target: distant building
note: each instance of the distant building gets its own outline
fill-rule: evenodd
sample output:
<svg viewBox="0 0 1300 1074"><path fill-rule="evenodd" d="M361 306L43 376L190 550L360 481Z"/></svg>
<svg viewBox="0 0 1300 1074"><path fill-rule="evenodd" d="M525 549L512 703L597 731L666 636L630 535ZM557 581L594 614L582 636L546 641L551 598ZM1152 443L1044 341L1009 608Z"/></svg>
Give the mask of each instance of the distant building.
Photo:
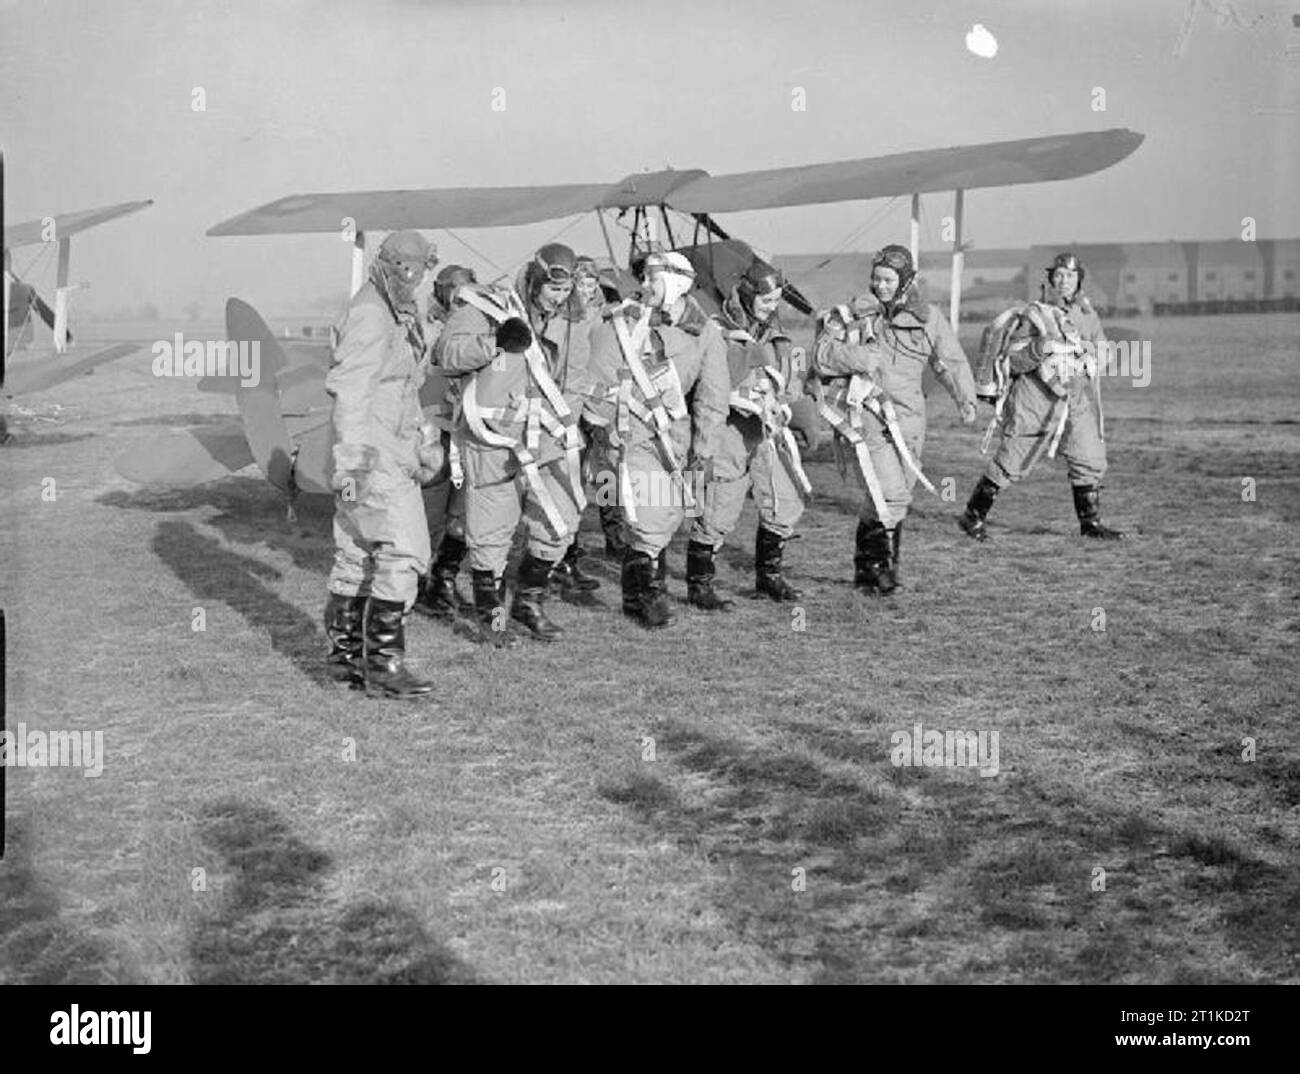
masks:
<svg viewBox="0 0 1300 1074"><path fill-rule="evenodd" d="M1010 302L1039 298L1045 278L1044 269L1061 250L1073 250L1087 269L1086 288L1094 303L1106 313L1170 315L1300 310L1300 239L1264 239L1253 241L1238 240L1109 244L1067 242L1020 249L973 249L966 254L963 281L963 316L980 320ZM800 255L778 259L815 303L837 302L866 288L871 256L865 252L834 255ZM942 282L944 288L928 287L926 297L939 302L947 288L950 256L946 251L923 251L920 260L925 279Z"/></svg>

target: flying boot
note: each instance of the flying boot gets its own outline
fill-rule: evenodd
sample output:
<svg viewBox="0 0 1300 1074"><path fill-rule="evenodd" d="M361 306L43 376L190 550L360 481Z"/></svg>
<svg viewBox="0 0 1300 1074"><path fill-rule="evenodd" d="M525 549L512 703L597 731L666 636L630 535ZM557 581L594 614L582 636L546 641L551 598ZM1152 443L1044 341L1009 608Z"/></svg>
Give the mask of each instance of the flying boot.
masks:
<svg viewBox="0 0 1300 1074"><path fill-rule="evenodd" d="M1100 520L1100 490L1098 486L1072 486L1075 508L1080 524L1081 536L1104 540L1119 540L1125 537L1124 532L1105 527Z"/></svg>
<svg viewBox="0 0 1300 1074"><path fill-rule="evenodd" d="M325 632L331 646L326 662L334 681L358 686L363 685L365 676L364 653L364 623L366 598L362 596L345 596L329 592L324 615Z"/></svg>
<svg viewBox="0 0 1300 1074"><path fill-rule="evenodd" d="M413 610L431 617L445 621L453 621L471 608L458 589L456 581L467 547L463 540L447 535L442 540L437 557L427 577L421 579L421 591Z"/></svg>
<svg viewBox="0 0 1300 1074"><path fill-rule="evenodd" d="M879 520L867 521L860 519L856 533L855 566L854 586L861 591L870 594L889 595L897 587L891 569L891 539L888 531Z"/></svg>
<svg viewBox="0 0 1300 1074"><path fill-rule="evenodd" d="M511 610L511 617L528 628L537 640L551 642L562 633L562 629L547 617L544 607L548 591L548 587L554 564L536 557L529 552L520 563L517 589Z"/></svg>
<svg viewBox="0 0 1300 1074"><path fill-rule="evenodd" d="M692 540L687 547L686 575L689 604L707 611L730 611L734 606L734 602L721 596L714 588L716 550L709 544Z"/></svg>
<svg viewBox="0 0 1300 1074"><path fill-rule="evenodd" d="M799 600L802 595L800 591L789 584L782 574L783 549L786 539L760 524L757 530L755 560L757 592L779 602Z"/></svg>
<svg viewBox="0 0 1300 1074"><path fill-rule="evenodd" d="M982 476L972 493L964 513L958 520L959 525L968 536L977 541L982 542L989 540L985 522L986 517L999 491L999 486L986 476Z"/></svg>
<svg viewBox="0 0 1300 1074"><path fill-rule="evenodd" d="M365 638L364 681L367 694L406 700L427 696L436 688L434 682L417 678L405 665L404 606L401 602L386 601L370 596L365 609Z"/></svg>

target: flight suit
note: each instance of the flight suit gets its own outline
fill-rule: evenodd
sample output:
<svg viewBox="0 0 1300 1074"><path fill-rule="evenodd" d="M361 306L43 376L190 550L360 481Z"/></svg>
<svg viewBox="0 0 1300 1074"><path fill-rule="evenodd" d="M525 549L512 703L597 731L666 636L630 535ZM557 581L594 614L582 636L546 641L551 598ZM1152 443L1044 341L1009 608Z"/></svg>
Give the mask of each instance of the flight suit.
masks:
<svg viewBox="0 0 1300 1074"><path fill-rule="evenodd" d="M1012 351L1009 361L1012 380L1004 406L1001 440L984 473L1000 490L1026 476L1050 446L1065 407L1065 422L1058 449L1066 461L1071 486L1098 486L1107 469L1105 446L1101 437L1095 380L1081 373L1064 378L1044 379L1039 367L1046 356L1042 347L1049 341L1064 342L1068 334L1093 347L1094 355L1107 343L1099 318L1088 299L1080 295L1067 303L1032 302L1011 340L1028 335L1028 345Z"/></svg>
<svg viewBox="0 0 1300 1074"><path fill-rule="evenodd" d="M372 282L367 282L351 301L324 385L334 401L332 416L335 510L333 529L336 551L329 581L330 592L343 597L370 596L410 608L416 596L419 577L429 568L430 550L429 533L416 474L420 466L419 452L423 439L419 394L424 343L414 315L396 313Z"/></svg>
<svg viewBox="0 0 1300 1074"><path fill-rule="evenodd" d="M960 410L975 403L974 379L967 358L945 316L935 305L911 301L898 307L890 317L872 295L857 299L852 306L860 319L861 342L837 341L824 331L815 344L812 368L822 382L863 374L872 379L893 403L904 442L919 466L922 458L926 428L923 374L928 365ZM886 528L895 527L907 514L917 476L901 461L881 420L870 414L863 416L862 431L890 518ZM871 496L865 496L859 517L866 523L877 522L879 513Z"/></svg>
<svg viewBox="0 0 1300 1074"><path fill-rule="evenodd" d="M642 308L634 303L624 303L612 308L592 334L589 392L585 412L589 421L604 428L634 497L632 504L625 502L627 485L619 486L619 501L624 513L624 530L630 548L654 559L666 548L686 515L681 483L670 477L670 462L652 424L632 413L628 402L644 407L646 396L634 383L613 320L621 317L630 330L641 317ZM689 296L679 321L669 325L658 312L651 313L650 324L663 343L663 359L643 362L654 386L673 415L668 435L676 464L683 467L690 456L701 460L715 457L720 433L727 414L730 382L726 358L726 343L718 327Z"/></svg>
<svg viewBox="0 0 1300 1074"><path fill-rule="evenodd" d="M433 360L427 365L419 397L425 421L433 424L442 434L444 446L452 459L451 442L458 399L455 382L442 367L439 346L441 338L442 321L430 319L429 326L436 338L431 342L430 351ZM458 456L434 483L424 489L423 498L432 548L437 551L445 535L460 541L465 541L465 496L463 484L458 488L453 479L455 472L460 469Z"/></svg>
<svg viewBox="0 0 1300 1074"><path fill-rule="evenodd" d="M792 346L775 317L762 325L752 324L737 302L727 302L718 321L726 339L731 404L725 424L719 430L712 480L708 485L702 511L692 526L691 541L719 548L738 522L746 496L752 492L762 525L785 540L791 536L805 506L805 479L797 447L792 455L783 435L773 430L756 410L767 410L772 420L785 425L779 409L797 400L802 386L792 359ZM775 379L766 370L776 372Z"/></svg>
<svg viewBox="0 0 1300 1074"><path fill-rule="evenodd" d="M451 313L438 344L439 362L449 377L460 382L461 416L455 433L466 480L465 532L473 571L490 571L499 579L505 571L514 532L522 516L526 529L529 555L552 564L560 560L573 538L579 516L564 439L554 431L577 421L577 413L560 418L530 372L523 355L499 352L495 342L497 323L468 301ZM566 305L550 315L529 304L530 325L543 350L550 378L558 385L576 385L563 393L566 400L579 401L580 370L586 370L588 349L586 322ZM487 289L465 287L461 290L491 296Z"/></svg>

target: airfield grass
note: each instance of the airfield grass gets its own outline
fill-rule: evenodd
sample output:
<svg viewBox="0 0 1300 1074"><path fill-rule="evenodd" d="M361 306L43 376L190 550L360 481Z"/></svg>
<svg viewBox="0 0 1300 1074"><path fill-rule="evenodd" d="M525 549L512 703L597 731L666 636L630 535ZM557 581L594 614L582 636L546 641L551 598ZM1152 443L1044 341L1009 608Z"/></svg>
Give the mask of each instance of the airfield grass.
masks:
<svg viewBox="0 0 1300 1074"><path fill-rule="evenodd" d="M996 503L987 546L966 541L953 521L980 471L979 429L958 426L947 397L933 396L925 469L951 500L919 493L903 537L903 589L893 600L863 599L848 586L858 493L825 460L809 466L817 490L786 561L805 598L794 608L752 599L752 506L720 557L720 584L739 599L733 615L709 616L684 606L683 532L670 555L676 625L648 634L620 616L616 566L602 561L591 517L584 537L604 608L553 603L563 640L506 654L482 649L421 618L408 628L412 662L441 683L434 704L367 700L326 680L320 617L330 556L328 503L304 500L294 525L271 487L245 474L196 490L140 490L114 475L113 456L167 426L218 420L231 401L150 376L148 350L30 401L5 457L10 496L3 520L9 728L103 730L106 759L99 779L68 769L8 768L7 849L0 867L0 982L1275 982L1300 980L1300 751L1295 702L1300 681L1300 429L1295 412L1299 317L1143 321L1154 347L1149 387L1109 378L1106 520L1131 532L1120 546L1081 542L1062 464L1047 463ZM1000 772L892 766L891 732L924 728L998 731ZM57 500L41 500L42 479L55 479Z"/></svg>

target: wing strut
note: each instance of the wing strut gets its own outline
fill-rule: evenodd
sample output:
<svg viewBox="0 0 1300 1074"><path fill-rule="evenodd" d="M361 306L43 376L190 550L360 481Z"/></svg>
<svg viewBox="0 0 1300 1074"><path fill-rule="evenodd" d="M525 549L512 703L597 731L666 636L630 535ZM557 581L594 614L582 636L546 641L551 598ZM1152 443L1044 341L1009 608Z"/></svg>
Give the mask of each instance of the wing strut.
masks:
<svg viewBox="0 0 1300 1074"><path fill-rule="evenodd" d="M950 300L950 322L955 333L958 329L963 266L964 262L963 229L964 190L958 188L955 192L954 213L955 231L952 250L952 278Z"/></svg>
<svg viewBox="0 0 1300 1074"><path fill-rule="evenodd" d="M597 209L595 213L600 226L606 247L612 265L616 273L619 268L618 260L613 248L612 243L602 209Z"/></svg>
<svg viewBox="0 0 1300 1074"><path fill-rule="evenodd" d="M68 281L70 257L70 236L59 239L55 300L55 313L53 330L55 351L60 354L65 353L68 345Z"/></svg>
<svg viewBox="0 0 1300 1074"><path fill-rule="evenodd" d="M911 204L910 239L910 250L914 267L919 273L920 265L919 252L920 236L920 219L921 199L920 192L912 193Z"/></svg>
<svg viewBox="0 0 1300 1074"><path fill-rule="evenodd" d="M355 296L365 282L366 239L364 231L357 230L354 237L352 255L350 296Z"/></svg>

